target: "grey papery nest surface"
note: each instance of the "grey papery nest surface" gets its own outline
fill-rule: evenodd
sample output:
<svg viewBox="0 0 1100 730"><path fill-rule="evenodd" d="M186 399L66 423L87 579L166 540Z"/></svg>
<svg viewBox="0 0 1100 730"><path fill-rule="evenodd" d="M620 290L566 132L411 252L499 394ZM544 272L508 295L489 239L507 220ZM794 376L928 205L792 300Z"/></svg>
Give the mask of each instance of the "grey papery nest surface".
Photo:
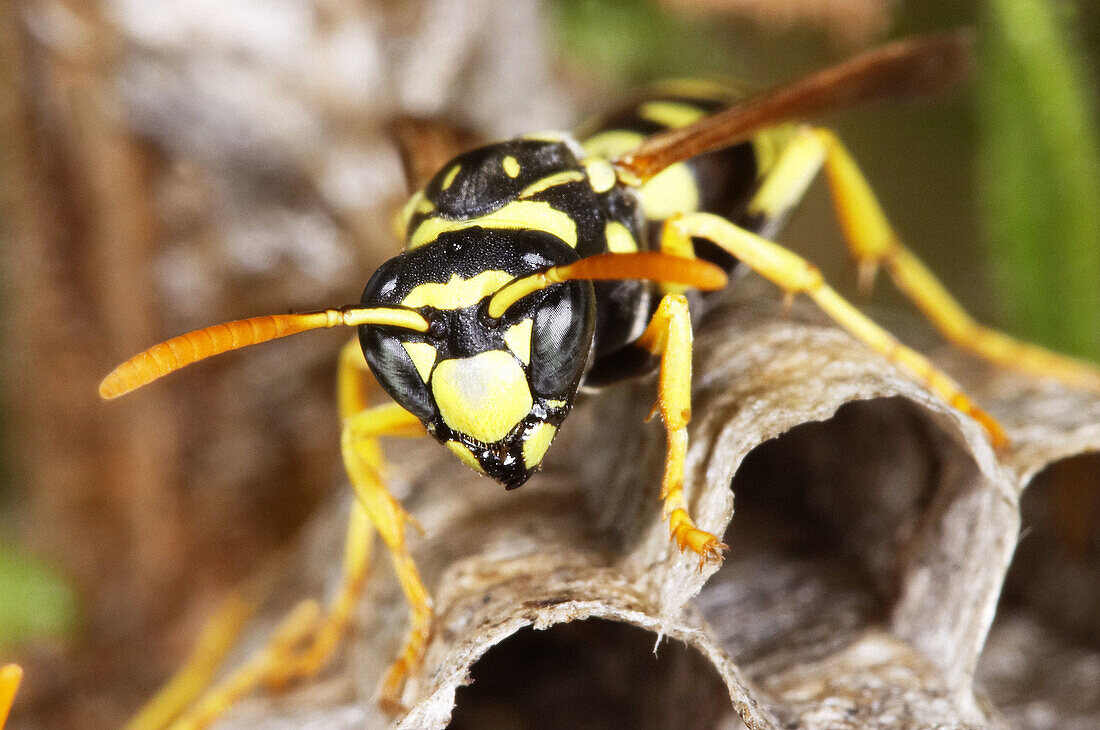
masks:
<svg viewBox="0 0 1100 730"><path fill-rule="evenodd" d="M657 498L664 439L659 424L642 422L655 394L652 380L615 387L582 401L552 448L544 471L519 491L508 493L426 442L391 446L394 488L425 527L424 537L413 536L414 553L436 600L437 622L425 665L406 689L407 716L387 718L376 706L377 687L405 632L406 609L387 562L377 559L356 625L340 659L322 680L278 698L254 697L227 717L226 727L348 726L445 727L577 727L609 722L634 727L795 727L808 728L1042 726L1036 712L1084 727L1100 718L1095 680L1098 656L1072 637L1096 634L1097 565L1075 571L1061 538L1052 483L1065 469L1096 482L1097 457L1076 457L1100 446L1100 399L955 358L950 369L1008 428L1014 444L1004 453L993 452L981 428L805 306L783 319L777 294L752 278L740 282L698 328L687 488L696 519L731 546L722 565L698 569L695 556L678 554L669 541ZM334 507L318 519L302 549L289 595L314 595L339 577L343 510ZM1029 516L1036 526L1023 540L1029 562L1014 572L1004 613L980 662L1020 530L1020 497L1032 483L1039 505Z"/></svg>

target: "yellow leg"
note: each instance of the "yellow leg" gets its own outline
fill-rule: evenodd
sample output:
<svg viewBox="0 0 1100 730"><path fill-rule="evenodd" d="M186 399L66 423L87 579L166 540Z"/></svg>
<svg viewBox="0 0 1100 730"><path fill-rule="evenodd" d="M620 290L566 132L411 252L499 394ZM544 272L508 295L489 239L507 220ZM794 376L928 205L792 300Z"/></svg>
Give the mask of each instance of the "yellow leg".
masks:
<svg viewBox="0 0 1100 730"><path fill-rule="evenodd" d="M23 675L23 671L21 667L15 664L8 664L0 667L0 730L2 730L6 722L17 691Z"/></svg>
<svg viewBox="0 0 1100 730"><path fill-rule="evenodd" d="M685 459L688 442L687 426L691 415L691 382L692 330L687 300L682 294L666 294L637 344L661 358L658 392L658 408L666 429L668 442L661 494L664 517L669 520L671 535L681 550L688 548L700 556L700 567L708 559L720 559L722 550L726 548L715 536L696 527L688 512L683 490Z"/></svg>
<svg viewBox="0 0 1100 730"><path fill-rule="evenodd" d="M952 406L966 413L983 425L995 447L1007 446L1008 439L999 423L974 403L952 379L917 352L905 346L847 302L825 283L819 271L804 259L775 243L740 228L721 217L704 213L695 213L668 220L664 235L694 236L711 240L791 296L803 292L838 324L876 351L906 369Z"/></svg>
<svg viewBox="0 0 1100 730"><path fill-rule="evenodd" d="M795 135L749 208L750 212L775 217L797 202L810 178L824 165L839 222L848 247L858 266L860 289L869 293L879 267L885 268L894 283L921 311L948 341L995 364L1039 377L1053 378L1071 386L1100 391L1100 368L1013 338L976 322L947 291L934 275L899 239L886 217L867 181L837 136L827 129L805 128Z"/></svg>
<svg viewBox="0 0 1100 730"><path fill-rule="evenodd" d="M432 601L421 581L405 540L405 527L413 519L386 489L384 483L384 461L375 437L383 430L388 434L415 429L423 433L422 425L412 416L395 405L364 411L346 420L342 437L342 449L346 468L358 498L357 503L363 508L390 552L397 577L410 606L410 629L401 652L385 678L381 697L383 704L395 709L401 707L400 696L407 677L420 666L430 636L433 613Z"/></svg>
<svg viewBox="0 0 1100 730"><path fill-rule="evenodd" d="M207 727L223 714L238 700L264 682L273 672L277 672L291 652L312 633L316 631L321 617L321 609L315 601L303 601L296 606L279 625L267 643L220 683L208 691L189 712L171 725L171 730L197 730Z"/></svg>
<svg viewBox="0 0 1100 730"><path fill-rule="evenodd" d="M369 371L354 339L341 352L338 373L338 403L343 421L342 454L357 497L351 507L346 540L343 582L330 608L323 614L316 601L303 601L291 611L265 645L220 683L206 692L172 728L202 728L214 721L240 698L260 685L279 688L290 681L315 675L327 664L347 629L365 583L375 527L391 549L400 582L412 606L412 626L407 644L387 676L383 691L383 701L396 705L405 676L418 665L430 634L431 603L404 544L404 524L412 519L387 492L383 483L384 461L377 439L381 436L423 436L425 430L416 418L393 403L370 408L365 405ZM226 610L210 623L194 656L179 674L128 726L132 730L151 730L165 726L199 695L232 645L249 605L230 602Z"/></svg>
<svg viewBox="0 0 1100 730"><path fill-rule="evenodd" d="M209 685L218 669L236 641L243 626L255 611L256 599L245 598L244 591L231 595L223 604L214 617L207 622L191 655L179 671L126 725L127 730L157 730L166 726L198 698Z"/></svg>
<svg viewBox="0 0 1100 730"><path fill-rule="evenodd" d="M364 587L368 566L373 529L377 529L392 555L399 580L412 607L412 628L405 648L387 677L383 691L383 701L395 705L405 674L419 663L410 659L410 646L419 648L412 651L419 657L426 643L432 615L430 599L421 584L404 542L404 525L412 519L386 489L384 483L385 462L377 439L381 436L421 437L426 433L418 419L394 403L368 408L365 401L367 369L357 341L353 340L342 350L338 375L338 403L343 423L341 446L345 467L358 498L352 505L346 540L344 578L339 594L308 647L283 663L268 679L268 684L278 687L293 679L315 675L327 662L345 632ZM402 681L393 679L399 673Z"/></svg>

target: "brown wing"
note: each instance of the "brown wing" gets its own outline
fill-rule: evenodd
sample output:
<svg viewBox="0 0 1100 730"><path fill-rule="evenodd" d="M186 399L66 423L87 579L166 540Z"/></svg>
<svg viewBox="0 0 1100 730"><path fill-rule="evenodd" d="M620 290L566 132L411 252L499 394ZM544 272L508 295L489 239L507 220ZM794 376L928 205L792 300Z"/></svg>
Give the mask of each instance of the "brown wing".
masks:
<svg viewBox="0 0 1100 730"><path fill-rule="evenodd" d="M921 36L896 42L868 52L775 89L752 96L725 110L691 125L652 136L631 153L613 162L620 170L643 181L671 165L705 153L746 141L754 132L781 122L801 120L866 101L920 98L942 92L964 77L970 66L972 41L968 32Z"/></svg>

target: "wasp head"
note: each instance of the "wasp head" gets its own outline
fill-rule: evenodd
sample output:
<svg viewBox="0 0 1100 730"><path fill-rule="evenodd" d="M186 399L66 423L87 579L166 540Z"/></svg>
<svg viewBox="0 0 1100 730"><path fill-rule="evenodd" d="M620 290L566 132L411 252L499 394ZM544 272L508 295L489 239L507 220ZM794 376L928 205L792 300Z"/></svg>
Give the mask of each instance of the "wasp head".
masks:
<svg viewBox="0 0 1100 730"><path fill-rule="evenodd" d="M489 299L507 284L538 271L577 260L575 252L551 234L530 230L509 231L474 228L447 232L426 246L409 250L383 264L368 283L361 300L366 304L409 308L426 318L430 324L427 333L370 324L360 327L359 336L367 362L383 388L401 405L422 420L428 431L467 464L513 489L533 475L573 402L593 339L594 295L590 281L569 281L549 286L520 299L496 316L489 315Z"/></svg>

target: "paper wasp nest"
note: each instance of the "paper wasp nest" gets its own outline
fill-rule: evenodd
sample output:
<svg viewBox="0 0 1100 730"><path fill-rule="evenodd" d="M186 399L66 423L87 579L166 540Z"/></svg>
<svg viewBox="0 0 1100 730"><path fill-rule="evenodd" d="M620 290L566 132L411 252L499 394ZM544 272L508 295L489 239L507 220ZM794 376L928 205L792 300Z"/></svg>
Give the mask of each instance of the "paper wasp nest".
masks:
<svg viewBox="0 0 1100 730"><path fill-rule="evenodd" d="M994 454L981 429L803 305L785 320L775 291L750 277L738 283L696 332L694 407L686 489L698 521L731 546L723 565L701 571L670 544L656 497L665 436L657 423L642 423L656 393L653 380L613 388L581 402L549 453L544 472L511 494L473 473L431 442L386 444L393 463L392 488L426 529L409 537L439 615L423 671L407 687L409 714L399 721L377 709L377 687L405 632L407 609L380 546L351 637L323 677L276 697L253 695L224 718L224 727L447 727L593 726L755 728L1096 727L1100 711L1100 398L996 371L945 351L939 361L1008 428L1013 447ZM103 15L46 1L20 4L19 26L46 88L71 92L34 98L38 124L68 139L105 142L67 161L90 192L84 225L50 227L49 206L27 204L13 221L15 262L27 275L22 318L57 322L26 345L27 394L62 414L40 493L62 505L58 484L74 492L64 460L94 445L112 454L115 485L132 480L146 490L132 499L157 513L116 532L139 536L134 565L110 562L82 544L70 569L137 605L175 594L157 589L174 559L185 511L200 525L222 505L232 519L252 512L231 497L242 482L271 489L307 474L317 483L333 482L336 425L326 378L339 340L288 341L183 376L111 413L93 403L95 382L117 358L170 334L232 316L328 304L355 294L384 251L358 251L357 242L388 240L386 209L400 198L400 166L379 132L386 113L450 113L495 135L564 124L567 115L540 48L537 4L489 2L307 3L235 4L113 2ZM249 630L239 661L297 599L330 595L339 578L348 489L339 490L296 545L278 596ZM72 247L100 290L48 268ZM83 536L83 502L61 519L70 535ZM120 248L133 263L122 278L109 262ZM90 613L125 622L112 604L101 603ZM107 25L116 44L85 44ZM142 141L118 156L117 140Z"/></svg>
<svg viewBox="0 0 1100 730"><path fill-rule="evenodd" d="M1096 522L1063 502L1098 486L1100 458L1080 455L1100 448L1100 399L955 360L948 365L1008 428L1015 444L1003 454L993 453L981 429L804 307L784 320L776 294L750 279L705 320L696 338L695 406L689 460L689 493L702 526L722 534L730 549L721 568L698 571L695 559L671 549L656 501L663 435L657 424L641 424L653 396L653 382L619 387L587 400L569 420L542 475L517 492L505 493L432 452L393 449L396 483L427 532L414 550L436 599L438 621L424 670L406 691L411 710L398 728L498 727L595 726L609 718L633 727L867 728L1089 726L1100 718L1100 654L1083 639L1097 636ZM227 727L386 724L373 702L379 680L403 635L406 610L388 567L379 560L348 651L325 681L277 699L254 698L226 720ZM342 513L335 509L317 522L300 558L300 581L289 593L313 595L338 575ZM1021 539L1021 494L1029 529ZM1008 571L1019 540L1018 565Z"/></svg>

